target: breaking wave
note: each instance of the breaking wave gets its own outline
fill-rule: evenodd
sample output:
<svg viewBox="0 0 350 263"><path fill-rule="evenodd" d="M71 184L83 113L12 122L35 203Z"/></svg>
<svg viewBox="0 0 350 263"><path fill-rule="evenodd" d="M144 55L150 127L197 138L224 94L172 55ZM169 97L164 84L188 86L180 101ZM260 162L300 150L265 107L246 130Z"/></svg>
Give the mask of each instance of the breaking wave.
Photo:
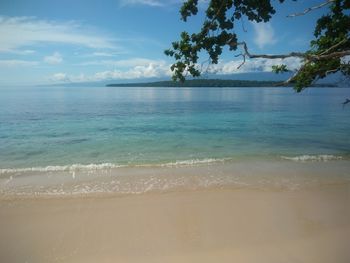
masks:
<svg viewBox="0 0 350 263"><path fill-rule="evenodd" d="M95 194L138 194L152 192L162 192L216 188L229 188L280 189L295 190L315 185L332 184L343 182L350 183L350 176L348 172L349 164L348 158L330 155L300 155L302 156L281 157L287 161L293 161L287 165L280 157L269 160L248 160L238 161L232 158L218 159L214 158L186 160L156 164L122 165L110 163L92 164L77 164L62 166L54 166L11 169L0 169L0 199L15 196L65 196ZM321 162L315 165L304 165L299 162ZM342 162L325 163L326 161L343 159Z"/></svg>
<svg viewBox="0 0 350 263"><path fill-rule="evenodd" d="M55 166L37 167L20 168L16 168L0 169L0 174L13 173L37 172L65 172L82 171L97 170L110 169L123 167L122 165L118 165L110 163L102 163L100 164L86 164L88 165L80 164L76 164L59 166L59 165Z"/></svg>
<svg viewBox="0 0 350 263"><path fill-rule="evenodd" d="M342 160L343 158L342 156L336 155L299 155L301 156L296 156L292 157L288 156L281 156L281 158L285 160L289 160L299 162L324 162L336 160Z"/></svg>
<svg viewBox="0 0 350 263"><path fill-rule="evenodd" d="M121 165L117 164L110 163L90 164L80 164L64 165L60 165L41 167L16 168L10 168L0 169L0 174L18 173L35 172L65 172L88 171L93 171L115 169L119 168L134 167L175 167L194 166L204 164L223 163L227 161L232 160L231 158L221 158L223 159L215 158L204 158L206 159L201 159L181 160L173 162L153 164L134 164L130 165L126 164Z"/></svg>

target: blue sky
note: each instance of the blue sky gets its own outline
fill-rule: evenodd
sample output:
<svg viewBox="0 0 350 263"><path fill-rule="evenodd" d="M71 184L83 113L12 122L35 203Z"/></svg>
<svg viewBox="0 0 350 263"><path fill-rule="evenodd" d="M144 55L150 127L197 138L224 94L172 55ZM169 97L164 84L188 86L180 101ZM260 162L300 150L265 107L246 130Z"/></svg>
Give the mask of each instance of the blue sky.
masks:
<svg viewBox="0 0 350 263"><path fill-rule="evenodd" d="M72 82L85 82L106 80L131 81L149 78L169 78L170 74L169 66L173 60L164 55L163 51L171 46L172 41L177 40L181 31L197 32L204 18L202 14L192 18L186 23L180 21L179 10L182 0L98 0L82 1L62 0L58 1L40 0L0 0L0 85L45 84ZM287 18L288 14L302 11L306 8L323 2L318 0L301 0L297 1L288 0L282 5L274 1L277 13L269 23L253 24L245 18L237 23L235 30L241 40L247 41L251 53L266 53L271 54L306 50L312 37L312 33L316 20L324 10L317 10L304 16ZM260 59L248 61L243 67L237 70L240 60L231 52L225 52L218 65L210 67L208 71L220 74L229 74L249 72L269 71L272 65L281 61ZM289 59L284 62L295 69L299 63L297 59ZM200 13L204 12L205 0L202 0Z"/></svg>

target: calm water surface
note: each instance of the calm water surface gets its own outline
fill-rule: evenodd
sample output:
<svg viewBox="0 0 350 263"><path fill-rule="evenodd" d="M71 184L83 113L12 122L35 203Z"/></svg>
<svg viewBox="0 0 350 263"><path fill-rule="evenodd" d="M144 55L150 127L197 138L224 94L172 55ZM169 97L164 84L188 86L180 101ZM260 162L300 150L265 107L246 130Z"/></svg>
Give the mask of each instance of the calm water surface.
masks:
<svg viewBox="0 0 350 263"><path fill-rule="evenodd" d="M350 94L350 89L331 88L317 89L309 89L299 95L289 88L125 88L103 87L43 87L39 88L0 88L0 168L46 167L52 165L93 164L108 163L124 165L155 164L216 158L243 159L248 158L269 159L307 155L330 155L348 158L350 153L350 106L343 108L341 104Z"/></svg>

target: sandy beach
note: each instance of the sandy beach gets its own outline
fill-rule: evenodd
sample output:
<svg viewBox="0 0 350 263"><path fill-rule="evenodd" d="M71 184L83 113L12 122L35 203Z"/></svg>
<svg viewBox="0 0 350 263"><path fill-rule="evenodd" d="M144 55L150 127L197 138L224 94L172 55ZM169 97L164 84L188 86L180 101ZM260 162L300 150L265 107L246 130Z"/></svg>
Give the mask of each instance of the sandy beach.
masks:
<svg viewBox="0 0 350 263"><path fill-rule="evenodd" d="M350 263L350 0L287 1L281 0L156 0L58 1L0 0L0 263Z"/></svg>
<svg viewBox="0 0 350 263"><path fill-rule="evenodd" d="M293 90L285 88L169 88L138 87L130 88L104 87L64 87L4 88L0 98L0 263L102 262L139 263L210 263L350 263L350 173L349 108L340 105L348 95L348 90L340 88L311 89L299 96Z"/></svg>
<svg viewBox="0 0 350 263"><path fill-rule="evenodd" d="M346 182L296 190L256 189L216 189L176 191L165 193L149 193L118 196L119 195L39 198L14 198L0 201L0 262L173 262L296 262L345 262L349 262L350 257L349 245L350 241L350 185Z"/></svg>

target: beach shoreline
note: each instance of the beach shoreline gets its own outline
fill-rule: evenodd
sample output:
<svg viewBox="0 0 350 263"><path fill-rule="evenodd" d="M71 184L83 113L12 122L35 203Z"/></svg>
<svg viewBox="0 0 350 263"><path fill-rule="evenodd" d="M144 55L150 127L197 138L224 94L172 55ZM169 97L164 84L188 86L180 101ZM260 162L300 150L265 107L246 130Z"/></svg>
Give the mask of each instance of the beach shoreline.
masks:
<svg viewBox="0 0 350 263"><path fill-rule="evenodd" d="M326 185L334 185L350 182L350 176L348 172L350 167L350 160L333 159L328 161L321 159L302 161L298 159L284 160L250 159L246 160L236 160L190 163L178 163L174 165L156 165L121 167L109 164L101 164L53 166L39 168L3 170L0 174L0 199L24 198L85 196L124 195L150 193L162 193L178 191L216 189L251 189L274 190L294 190L311 188Z"/></svg>
<svg viewBox="0 0 350 263"><path fill-rule="evenodd" d="M294 191L270 189L210 189L178 191L163 193L150 193L118 196L114 195L65 198L61 197L0 200L0 261L7 262L168 262L255 262L349 262L350 255L347 245L350 241L350 209L348 205L350 198L350 184L344 183L336 185L327 185Z"/></svg>
<svg viewBox="0 0 350 263"><path fill-rule="evenodd" d="M347 246L350 242L350 180L348 172L350 165L349 160L314 161L268 160L252 160L194 165L184 165L169 167L134 167L106 169L55 171L34 171L16 174L2 174L0 202L0 262L196 262L307 262L349 262L350 254Z"/></svg>
<svg viewBox="0 0 350 263"><path fill-rule="evenodd" d="M271 263L290 262L347 263L350 259L350 253L347 246L350 242L350 189L349 160L325 157L299 158L277 160L255 159L217 162L179 163L169 166L117 167L105 165L78 165L61 167L4 171L0 177L0 262L124 262L129 263L148 262L153 263L170 262L222 262Z"/></svg>

